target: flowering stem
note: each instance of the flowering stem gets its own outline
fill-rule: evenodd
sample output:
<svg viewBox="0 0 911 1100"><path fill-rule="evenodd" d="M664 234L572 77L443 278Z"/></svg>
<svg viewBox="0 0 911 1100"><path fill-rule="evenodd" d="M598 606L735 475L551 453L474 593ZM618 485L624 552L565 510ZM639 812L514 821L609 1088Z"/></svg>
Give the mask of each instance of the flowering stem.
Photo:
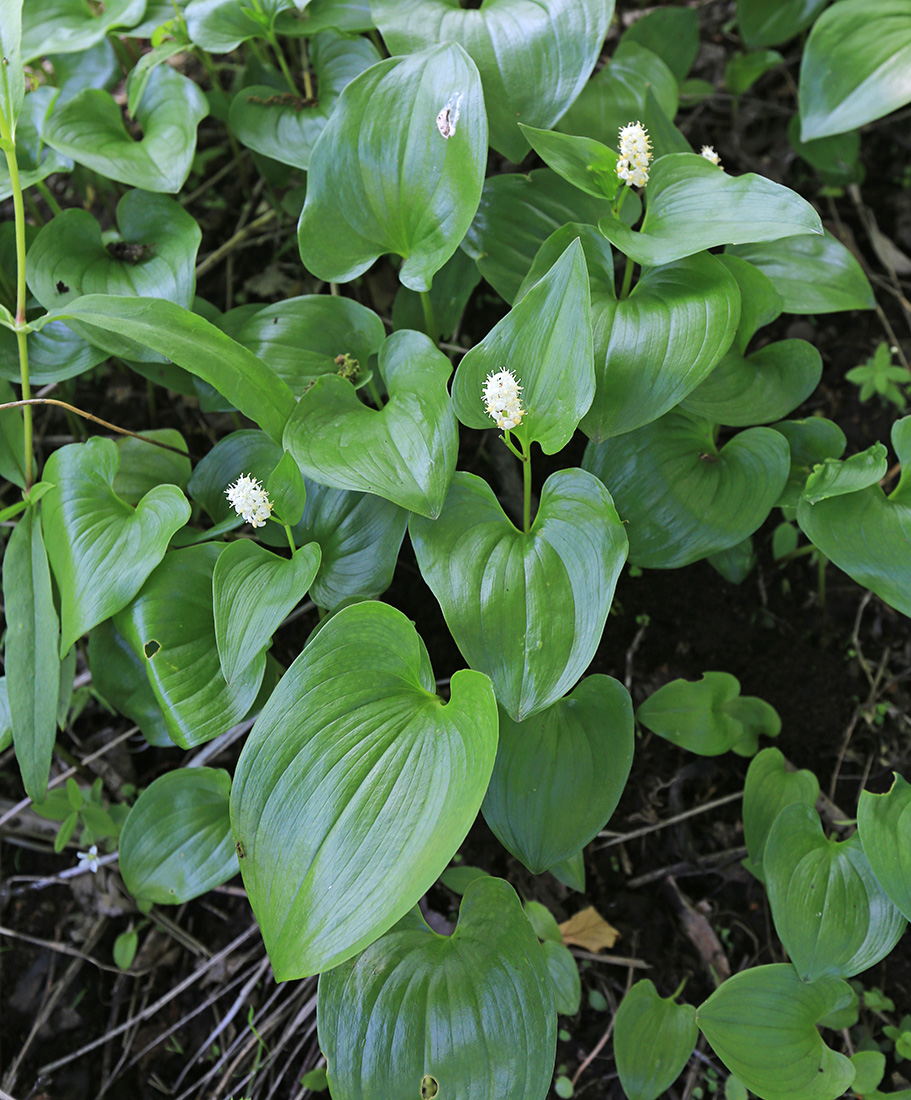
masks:
<svg viewBox="0 0 911 1100"><path fill-rule="evenodd" d="M627 299L631 286L634 263L629 257L625 257L625 265L622 285L619 295L620 300Z"/></svg>
<svg viewBox="0 0 911 1100"><path fill-rule="evenodd" d="M285 531L288 540L292 555L296 552L296 547L291 528L288 524L283 523L282 525Z"/></svg>
<svg viewBox="0 0 911 1100"><path fill-rule="evenodd" d="M367 388L375 405L378 410L383 408L383 401L377 386L371 375L367 383Z"/></svg>
<svg viewBox="0 0 911 1100"><path fill-rule="evenodd" d="M523 528L525 533L529 532L531 524L531 476L530 443L528 452L523 454L523 474L524 478L523 485Z"/></svg>
<svg viewBox="0 0 911 1100"><path fill-rule="evenodd" d="M427 334L435 344L437 340L438 334L433 306L430 296L429 291L420 291L420 297L423 311L425 327Z"/></svg>
<svg viewBox="0 0 911 1100"><path fill-rule="evenodd" d="M629 189L625 186L622 186L618 196L613 204L612 213L614 217L619 219L620 213L622 207L627 193Z"/></svg>

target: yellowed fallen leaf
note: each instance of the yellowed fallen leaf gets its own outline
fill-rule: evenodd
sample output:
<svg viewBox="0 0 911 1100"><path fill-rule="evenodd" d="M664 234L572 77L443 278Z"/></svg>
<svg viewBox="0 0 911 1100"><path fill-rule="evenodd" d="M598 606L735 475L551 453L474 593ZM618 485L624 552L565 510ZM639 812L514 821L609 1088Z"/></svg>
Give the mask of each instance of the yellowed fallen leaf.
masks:
<svg viewBox="0 0 911 1100"><path fill-rule="evenodd" d="M621 934L600 915L594 907L591 906L578 912L568 920L560 924L559 927L564 945L575 945L589 951L596 953L607 948L612 948Z"/></svg>

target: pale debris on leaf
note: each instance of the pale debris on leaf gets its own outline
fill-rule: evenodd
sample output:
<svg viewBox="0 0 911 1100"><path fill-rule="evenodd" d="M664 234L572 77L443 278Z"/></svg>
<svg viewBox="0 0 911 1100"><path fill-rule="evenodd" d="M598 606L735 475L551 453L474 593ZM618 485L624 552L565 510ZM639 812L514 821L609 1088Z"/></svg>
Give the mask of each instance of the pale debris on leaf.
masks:
<svg viewBox="0 0 911 1100"><path fill-rule="evenodd" d="M447 140L455 134L457 125L460 115L461 104L464 97L463 93L454 93L436 117L436 125L442 137Z"/></svg>

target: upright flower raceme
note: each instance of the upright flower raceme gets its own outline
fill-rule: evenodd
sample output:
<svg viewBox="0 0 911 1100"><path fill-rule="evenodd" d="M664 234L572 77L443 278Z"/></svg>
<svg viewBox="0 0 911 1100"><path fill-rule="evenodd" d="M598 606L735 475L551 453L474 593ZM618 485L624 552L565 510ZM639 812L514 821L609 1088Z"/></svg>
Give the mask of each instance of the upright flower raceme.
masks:
<svg viewBox="0 0 911 1100"><path fill-rule="evenodd" d="M722 168L720 161L720 156L711 145L703 145L701 149L701 156L717 166Z"/></svg>
<svg viewBox="0 0 911 1100"><path fill-rule="evenodd" d="M229 486L225 493L229 502L237 513L255 528L263 527L271 515L273 505L260 482L251 475L241 475L234 484Z"/></svg>
<svg viewBox="0 0 911 1100"><path fill-rule="evenodd" d="M651 146L646 129L638 121L619 128L619 158L616 169L618 178L625 181L626 186L644 187L648 180L648 165L652 158Z"/></svg>
<svg viewBox="0 0 911 1100"><path fill-rule="evenodd" d="M511 370L503 370L488 375L483 388L483 397L487 413L496 421L498 427L503 430L509 430L519 425L525 413L521 403L521 394L522 388Z"/></svg>

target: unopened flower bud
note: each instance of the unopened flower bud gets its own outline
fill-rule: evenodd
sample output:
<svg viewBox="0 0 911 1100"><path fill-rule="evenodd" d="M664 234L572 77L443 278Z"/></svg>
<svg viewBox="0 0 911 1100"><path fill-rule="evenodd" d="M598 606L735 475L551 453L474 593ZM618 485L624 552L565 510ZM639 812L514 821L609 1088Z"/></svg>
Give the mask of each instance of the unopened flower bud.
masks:
<svg viewBox="0 0 911 1100"><path fill-rule="evenodd" d="M721 165L721 159L719 155L711 145L703 145L701 149L701 156L709 161L713 164L723 169Z"/></svg>

